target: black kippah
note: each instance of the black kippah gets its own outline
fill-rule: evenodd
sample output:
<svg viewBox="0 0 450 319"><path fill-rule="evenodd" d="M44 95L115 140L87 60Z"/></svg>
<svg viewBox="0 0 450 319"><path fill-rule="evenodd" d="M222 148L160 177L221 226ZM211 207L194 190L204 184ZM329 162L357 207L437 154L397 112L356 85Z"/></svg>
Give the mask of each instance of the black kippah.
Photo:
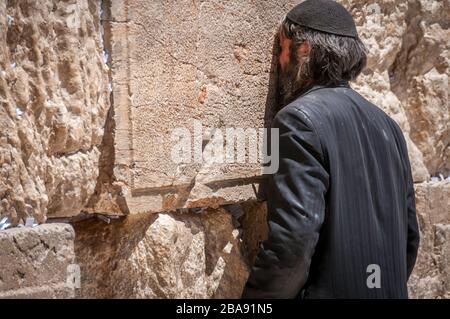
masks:
<svg viewBox="0 0 450 319"><path fill-rule="evenodd" d="M292 22L301 26L324 32L347 37L357 37L358 35L355 23L349 12L340 4L332 0L306 0L295 7L287 14L287 18Z"/></svg>

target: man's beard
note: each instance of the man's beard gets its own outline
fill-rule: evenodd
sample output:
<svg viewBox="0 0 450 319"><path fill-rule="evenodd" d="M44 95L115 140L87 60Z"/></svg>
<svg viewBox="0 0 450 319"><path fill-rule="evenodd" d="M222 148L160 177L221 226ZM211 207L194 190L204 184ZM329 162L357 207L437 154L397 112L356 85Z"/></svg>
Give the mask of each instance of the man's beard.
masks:
<svg viewBox="0 0 450 319"><path fill-rule="evenodd" d="M297 97L307 90L310 84L310 77L307 70L307 64L309 60L308 56L294 61L290 61L288 65L286 65L285 70L280 72L279 83L282 106L285 106L293 101Z"/></svg>

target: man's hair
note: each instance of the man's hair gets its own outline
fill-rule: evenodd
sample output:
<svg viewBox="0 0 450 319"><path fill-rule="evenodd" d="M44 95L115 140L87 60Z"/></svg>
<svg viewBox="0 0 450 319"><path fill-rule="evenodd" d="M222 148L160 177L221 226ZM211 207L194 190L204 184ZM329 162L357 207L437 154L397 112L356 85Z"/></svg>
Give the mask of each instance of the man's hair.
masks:
<svg viewBox="0 0 450 319"><path fill-rule="evenodd" d="M289 54L292 63L298 62L297 49L305 40L309 43L311 50L309 56L302 67L303 78L308 77L314 84L323 85L337 85L345 81L351 81L355 80L365 67L367 62L367 58L366 49L359 37L354 38L325 33L301 26L292 22L288 18L284 18L281 24L281 31L287 38L292 40Z"/></svg>

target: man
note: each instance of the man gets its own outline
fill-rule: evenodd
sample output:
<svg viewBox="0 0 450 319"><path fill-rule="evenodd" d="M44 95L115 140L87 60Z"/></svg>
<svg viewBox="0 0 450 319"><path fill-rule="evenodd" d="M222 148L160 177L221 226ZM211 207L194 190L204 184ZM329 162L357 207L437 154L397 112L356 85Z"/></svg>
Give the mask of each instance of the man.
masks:
<svg viewBox="0 0 450 319"><path fill-rule="evenodd" d="M307 0L289 11L280 28L280 59L282 93L287 104L274 118L272 128L279 128L279 170L267 179L269 237L262 245L243 293L243 298L407 298L407 282L415 263L419 241L419 234L416 216L413 184L405 141L399 126L381 110L351 89L348 82L356 79L366 65L366 51L358 36L354 20L344 7L332 0Z"/></svg>

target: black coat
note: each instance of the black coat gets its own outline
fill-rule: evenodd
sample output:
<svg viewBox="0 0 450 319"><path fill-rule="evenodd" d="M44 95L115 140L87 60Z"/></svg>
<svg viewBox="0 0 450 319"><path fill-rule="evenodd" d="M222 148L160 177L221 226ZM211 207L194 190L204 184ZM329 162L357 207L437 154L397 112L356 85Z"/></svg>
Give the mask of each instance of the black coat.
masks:
<svg viewBox="0 0 450 319"><path fill-rule="evenodd" d="M408 298L407 281L415 263L419 242L419 234L416 216L413 184L405 139L399 127L388 115L350 88L347 83L336 87L316 86L285 107L275 116L272 127L279 129L279 171L268 176L267 193L269 237L262 245L243 293L244 298ZM368 282L375 283L373 267L378 267L381 287L369 288Z"/></svg>

